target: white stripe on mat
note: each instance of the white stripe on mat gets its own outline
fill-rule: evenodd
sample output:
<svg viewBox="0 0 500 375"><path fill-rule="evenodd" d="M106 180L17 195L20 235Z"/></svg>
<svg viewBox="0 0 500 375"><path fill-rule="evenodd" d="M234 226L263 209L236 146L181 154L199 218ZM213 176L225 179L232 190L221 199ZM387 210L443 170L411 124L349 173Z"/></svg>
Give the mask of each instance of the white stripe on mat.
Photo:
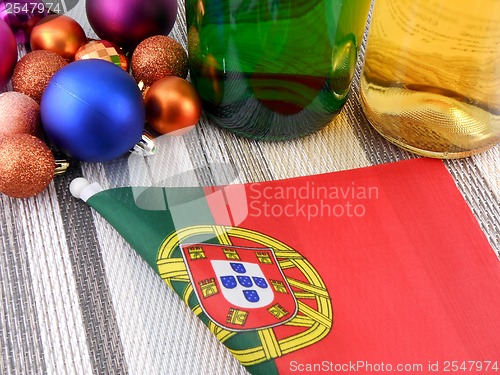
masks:
<svg viewBox="0 0 500 375"><path fill-rule="evenodd" d="M499 145L483 153L473 156L474 163L476 164L481 171L484 177L487 181L489 186L496 198L498 203L500 200L500 145Z"/></svg>
<svg viewBox="0 0 500 375"><path fill-rule="evenodd" d="M263 158L267 160L274 179L278 179L344 170L372 165L354 132L354 128L346 113L347 106L343 111L324 129L305 138L282 143L261 143L260 147L262 151Z"/></svg>
<svg viewBox="0 0 500 375"><path fill-rule="evenodd" d="M81 312L76 284L69 255L70 250L67 246L58 203L53 182L47 191L34 198L26 200L19 200L15 207L19 210L18 217L23 219L20 225L25 238L26 250L29 260L37 313L39 321L44 355L48 374L91 374L91 366Z"/></svg>

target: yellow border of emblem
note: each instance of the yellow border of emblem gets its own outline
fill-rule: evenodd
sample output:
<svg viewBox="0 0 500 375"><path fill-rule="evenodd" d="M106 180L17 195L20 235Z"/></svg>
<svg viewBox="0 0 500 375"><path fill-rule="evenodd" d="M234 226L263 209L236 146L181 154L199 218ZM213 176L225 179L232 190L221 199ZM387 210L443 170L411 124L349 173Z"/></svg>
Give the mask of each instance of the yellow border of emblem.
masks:
<svg viewBox="0 0 500 375"><path fill-rule="evenodd" d="M231 350L233 354L243 365L248 366L254 365L270 359L276 358L314 344L324 338L330 332L333 322L333 311L330 297L323 281L320 276L310 263L298 252L284 243L267 235L248 229L216 225L201 225L187 227L176 231L166 238L160 247L157 259L157 265L160 275L167 284L172 287L172 281L188 283L182 297L186 305L194 291L190 281L186 267L182 258L169 258L181 243L189 242L189 237L201 235L214 235L222 245L232 245L231 237L248 240L273 250L289 284L294 290L294 294L297 300L299 310L296 316L283 325L304 328L301 332L295 335L278 340L273 329L277 327L257 330L260 339L261 345L257 347L240 350ZM211 331L222 343L238 333L223 329L211 321L208 326ZM297 268L304 276L307 281L297 280L286 276L286 269ZM200 316L203 312L200 306L196 304L192 309L195 314ZM317 310L311 307L303 300L316 300Z"/></svg>

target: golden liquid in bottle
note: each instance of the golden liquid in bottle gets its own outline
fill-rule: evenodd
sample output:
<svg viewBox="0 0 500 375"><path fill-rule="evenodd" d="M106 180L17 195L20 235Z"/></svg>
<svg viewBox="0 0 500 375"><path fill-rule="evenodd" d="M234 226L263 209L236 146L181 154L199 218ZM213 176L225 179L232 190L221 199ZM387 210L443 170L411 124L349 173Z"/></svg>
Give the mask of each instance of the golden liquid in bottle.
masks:
<svg viewBox="0 0 500 375"><path fill-rule="evenodd" d="M376 0L367 47L365 64L361 84L361 94L363 109L373 127L387 139L404 148L422 155L441 158L465 157L489 148L500 142L500 0Z"/></svg>

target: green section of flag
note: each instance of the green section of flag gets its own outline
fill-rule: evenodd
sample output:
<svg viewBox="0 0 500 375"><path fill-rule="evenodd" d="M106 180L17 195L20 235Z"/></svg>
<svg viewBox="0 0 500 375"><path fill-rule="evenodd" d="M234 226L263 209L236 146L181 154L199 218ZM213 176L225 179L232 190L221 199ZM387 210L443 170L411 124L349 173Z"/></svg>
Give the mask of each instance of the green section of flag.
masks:
<svg viewBox="0 0 500 375"><path fill-rule="evenodd" d="M148 188L144 189L127 187L103 191L91 197L87 202L92 207L98 211L130 244L147 262L153 269L157 270L156 264L158 248L166 237L174 231L188 225L207 224L214 224L214 220L206 201L204 193L202 188L186 188L178 189Z"/></svg>
<svg viewBox="0 0 500 375"><path fill-rule="evenodd" d="M177 230L196 225L205 225L216 224L207 202L203 188L132 188L128 187L106 190L93 196L86 202L104 217L146 261L158 274L157 259L159 249L165 238ZM257 332L241 332L224 342L229 349L237 350L261 345ZM260 364L246 367L253 374L273 375L278 373L273 359ZM175 292L182 298L188 285L188 282L173 282L172 286ZM197 242L218 243L217 239L212 235L198 235L190 239ZM191 309L200 304L193 292L187 303ZM176 248L170 256L172 258L183 258L180 249ZM210 323L206 314L202 313L198 316L206 326Z"/></svg>

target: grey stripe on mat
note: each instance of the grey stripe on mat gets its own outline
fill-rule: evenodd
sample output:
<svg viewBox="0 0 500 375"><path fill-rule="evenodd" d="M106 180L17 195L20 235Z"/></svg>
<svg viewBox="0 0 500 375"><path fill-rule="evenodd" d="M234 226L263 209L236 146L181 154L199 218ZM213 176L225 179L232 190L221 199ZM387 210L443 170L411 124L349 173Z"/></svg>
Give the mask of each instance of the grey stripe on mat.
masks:
<svg viewBox="0 0 500 375"><path fill-rule="evenodd" d="M90 350L90 357L94 374L128 374L126 360L119 333L114 308L112 302L95 228L89 206L71 196L69 192L69 185L72 179L81 176L81 171L75 168L68 171L56 184L58 201L61 208L65 232L78 291L84 323Z"/></svg>

